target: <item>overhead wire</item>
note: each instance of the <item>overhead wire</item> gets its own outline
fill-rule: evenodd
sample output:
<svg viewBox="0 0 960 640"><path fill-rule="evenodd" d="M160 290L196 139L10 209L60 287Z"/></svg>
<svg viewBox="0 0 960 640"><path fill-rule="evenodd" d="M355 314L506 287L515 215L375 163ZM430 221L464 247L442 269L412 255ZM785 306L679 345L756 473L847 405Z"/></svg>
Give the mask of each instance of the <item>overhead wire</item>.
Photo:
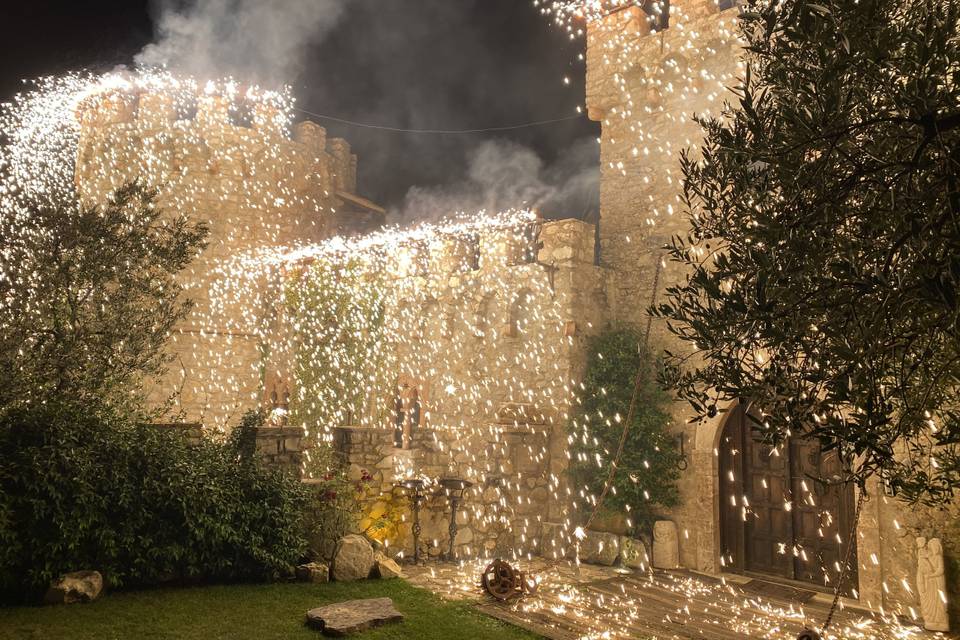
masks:
<svg viewBox="0 0 960 640"><path fill-rule="evenodd" d="M357 127L399 133L422 134L457 135L510 131L571 121L583 118L585 114L579 114L571 116L504 126L468 129L419 129L395 127L360 122L313 112L295 107L295 110L306 115L321 119Z"/></svg>

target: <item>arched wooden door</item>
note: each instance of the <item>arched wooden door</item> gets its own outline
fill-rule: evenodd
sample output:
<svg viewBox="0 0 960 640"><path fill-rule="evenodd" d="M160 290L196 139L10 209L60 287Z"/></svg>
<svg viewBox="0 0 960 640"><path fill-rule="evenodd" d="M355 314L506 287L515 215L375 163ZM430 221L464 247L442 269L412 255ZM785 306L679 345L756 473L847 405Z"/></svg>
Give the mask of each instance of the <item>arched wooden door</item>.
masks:
<svg viewBox="0 0 960 640"><path fill-rule="evenodd" d="M841 466L836 452L823 452L817 442L799 438L792 439L777 451L752 436L751 424L741 403L730 413L722 432L719 450L721 559L726 570L741 573L754 573L797 580L833 589L839 576L853 519L854 491L852 484L835 484L828 481L841 478ZM854 548L844 592L848 594L857 584L857 562Z"/></svg>

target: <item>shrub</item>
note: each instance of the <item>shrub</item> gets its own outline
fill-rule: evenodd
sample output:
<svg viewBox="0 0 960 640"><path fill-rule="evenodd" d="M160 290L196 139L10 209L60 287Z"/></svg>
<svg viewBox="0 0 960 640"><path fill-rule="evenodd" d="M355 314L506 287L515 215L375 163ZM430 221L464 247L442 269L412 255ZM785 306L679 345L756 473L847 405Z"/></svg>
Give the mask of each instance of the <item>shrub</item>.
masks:
<svg viewBox="0 0 960 640"><path fill-rule="evenodd" d="M263 409L247 411L243 416L239 424L233 428L227 440L228 447L240 462L249 462L255 459L257 446L256 441L257 429L265 425L266 419Z"/></svg>
<svg viewBox="0 0 960 640"><path fill-rule="evenodd" d="M138 424L108 408L49 401L46 405L11 409L0 416L0 591L5 599L36 596L59 573L82 569L99 569L109 586L149 585L167 581L236 580L272 579L287 572L302 556L306 547L301 516L307 499L297 478L262 466L256 460L240 461L234 447L204 439L191 443L181 431Z"/></svg>
<svg viewBox="0 0 960 640"><path fill-rule="evenodd" d="M605 499L602 515L625 514L638 532L648 532L658 508L674 506L680 501L676 485L679 474L679 455L667 430L671 420L668 410L670 396L657 384L653 363L640 351L641 337L636 330L624 328L610 330L591 339L588 349L588 361L581 394L582 400L573 417L571 478L577 488L584 487L595 497L601 493L620 439L638 372L643 368L648 369L640 389L632 422L628 427L624 452L613 478L612 489Z"/></svg>
<svg viewBox="0 0 960 640"><path fill-rule="evenodd" d="M136 182L123 185L99 206L86 206L76 193L55 202L42 198L20 203L22 210L12 205L24 192L3 200L0 229L0 327L0 366L5 374L0 390L0 407L44 402L51 394L69 398L84 398L120 406L135 406L144 396L143 379L161 376L172 356L165 348L172 327L187 315L192 305L178 276L205 245L208 228L181 215L171 215L156 205L157 191Z"/></svg>
<svg viewBox="0 0 960 640"><path fill-rule="evenodd" d="M359 532L360 504L364 488L372 478L365 472L360 480L352 482L348 479L344 470L337 468L329 471L310 483L311 491L306 514L306 533L309 541L311 554L317 559L328 561L332 560L337 543L345 534Z"/></svg>

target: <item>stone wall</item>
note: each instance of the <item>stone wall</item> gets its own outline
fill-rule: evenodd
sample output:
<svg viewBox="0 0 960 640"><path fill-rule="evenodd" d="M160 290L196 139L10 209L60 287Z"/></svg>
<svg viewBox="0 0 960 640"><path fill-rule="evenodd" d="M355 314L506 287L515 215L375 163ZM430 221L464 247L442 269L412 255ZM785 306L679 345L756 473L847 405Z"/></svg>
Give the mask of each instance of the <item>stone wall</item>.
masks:
<svg viewBox="0 0 960 640"><path fill-rule="evenodd" d="M634 323L645 321L644 309L668 286L682 281L684 273L671 263L664 263L655 292L656 264L664 258L663 244L686 229L680 199L679 152L702 139L692 114L718 114L723 101L730 98L723 87L734 84L742 66L735 32L736 9L721 11L717 0L672 0L670 28L655 34L646 15L637 7L616 11L588 26L587 105L590 118L602 122L600 239L602 264L616 276L614 320ZM917 606L914 578L916 571L915 536L942 537L952 577L951 596L955 608L960 600L957 573L960 569L960 537L957 504L941 509L914 508L888 496L874 482L857 535L860 601L907 613ZM666 515L679 525L681 565L714 574L722 571L719 555L719 490L717 449L728 406L713 421L689 426L687 407L678 403L675 407L675 429L684 439L689 465L679 482L683 505ZM655 322L653 336L660 347L672 344L663 324Z"/></svg>
<svg viewBox="0 0 960 640"><path fill-rule="evenodd" d="M671 3L671 27L654 34L648 17L638 6L614 12L588 29L587 102L589 117L602 123L601 152L601 212L600 221L601 263L616 275L616 322L639 324L647 322L646 308L662 297L667 287L681 283L685 272L665 258L664 245L687 228L680 199L680 151L700 140L699 126L690 118L693 113L716 115L724 97L724 87L733 83L738 68L737 45L732 30L736 11L720 12L714 0L678 0ZM719 570L716 536L717 513L712 493L717 468L713 448L696 449L697 427L688 423L690 415L686 405L675 404L673 430L683 439L689 467L678 482L684 505L670 513L681 533L681 559L684 565L706 571ZM653 322L651 336L654 348L679 347L661 322ZM690 33L697 34L697 46L691 46Z"/></svg>
<svg viewBox="0 0 960 640"><path fill-rule="evenodd" d="M190 266L181 278L196 308L177 328L172 338L173 361L168 375L151 386L151 400L159 405L175 395L174 417L219 428L236 421L243 412L260 404L262 389L259 366L261 356L255 323L267 282L254 283L245 294L230 301L225 307L213 306L212 293L222 286L222 275L215 272L245 252L256 249L321 240L346 224L336 213L346 205L339 195L356 191L356 159L345 140L327 139L325 129L309 121L295 125L292 138L285 131L280 113L263 104L253 115L249 127L236 123L235 104L217 95L199 95L195 114L180 114L171 96L164 93L118 92L98 95L80 107L81 132L76 167L76 181L82 197L89 203L102 202L115 188L135 178L160 188L159 205L170 212L181 212L210 226L209 246ZM364 218L364 224L376 226L383 218L373 210L373 219Z"/></svg>
<svg viewBox="0 0 960 640"><path fill-rule="evenodd" d="M567 464L566 428L574 381L579 380L585 365L587 336L603 328L609 310L609 272L593 265L594 227L572 219L544 223L539 233L540 248L531 254L510 232L480 237L479 265L464 270L463 250L457 243L434 243L426 259L410 261L409 256L397 255L398 262L432 265L426 272L399 271L395 283L398 300L419 299L429 290L422 327L410 327L413 338L400 346L402 358L416 359L412 352L428 352L418 376L413 370L406 373L420 385L423 421L409 449L396 447L391 416L367 416L361 425L338 427L333 441L355 481L365 472L373 476L374 490L364 510L380 514L389 498L398 496L397 481L411 477L466 479L472 483L459 514L456 547L458 558L536 552L543 522L567 520L565 472ZM434 555L445 552L448 544L449 504L441 489L433 484L422 509L422 552ZM409 511L399 536L389 543L409 555L413 551ZM530 296L522 318L515 314L519 291ZM457 381L457 388L444 388L449 380ZM460 319L450 325L444 318Z"/></svg>
<svg viewBox="0 0 960 640"><path fill-rule="evenodd" d="M272 466L300 476L305 448L305 431L302 427L288 426L259 426L255 431L256 455L265 463Z"/></svg>

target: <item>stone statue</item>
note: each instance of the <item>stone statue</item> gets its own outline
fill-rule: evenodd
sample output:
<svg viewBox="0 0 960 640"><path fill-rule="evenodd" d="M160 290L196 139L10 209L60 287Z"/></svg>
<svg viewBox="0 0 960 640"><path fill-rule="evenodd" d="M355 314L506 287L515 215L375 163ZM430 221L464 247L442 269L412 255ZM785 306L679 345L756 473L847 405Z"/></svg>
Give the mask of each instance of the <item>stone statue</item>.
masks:
<svg viewBox="0 0 960 640"><path fill-rule="evenodd" d="M666 569L675 569L679 567L678 534L676 524L671 521L657 521L654 526L653 555L653 566L657 568Z"/></svg>
<svg viewBox="0 0 960 640"><path fill-rule="evenodd" d="M917 554L918 558L917 581L921 612L925 629L933 631L949 631L949 625L946 600L946 585L942 547L939 539L935 538L928 540L924 537L917 537Z"/></svg>

